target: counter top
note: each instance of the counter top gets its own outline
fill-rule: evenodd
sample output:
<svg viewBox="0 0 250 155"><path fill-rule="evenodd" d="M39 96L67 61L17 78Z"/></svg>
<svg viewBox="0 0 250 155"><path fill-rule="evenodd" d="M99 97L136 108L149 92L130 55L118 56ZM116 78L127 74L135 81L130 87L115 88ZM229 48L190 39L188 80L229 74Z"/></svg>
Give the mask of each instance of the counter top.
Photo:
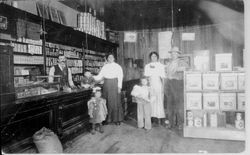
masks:
<svg viewBox="0 0 250 155"><path fill-rule="evenodd" d="M46 99L51 98L49 99L57 98L61 96L69 95L73 95L79 93L87 92L88 91L92 91L92 89L88 88L89 89L82 88L80 89L78 89L71 92L63 92L63 91L47 94L34 96L23 98L17 99L13 102L16 104L18 104L26 102L30 102Z"/></svg>

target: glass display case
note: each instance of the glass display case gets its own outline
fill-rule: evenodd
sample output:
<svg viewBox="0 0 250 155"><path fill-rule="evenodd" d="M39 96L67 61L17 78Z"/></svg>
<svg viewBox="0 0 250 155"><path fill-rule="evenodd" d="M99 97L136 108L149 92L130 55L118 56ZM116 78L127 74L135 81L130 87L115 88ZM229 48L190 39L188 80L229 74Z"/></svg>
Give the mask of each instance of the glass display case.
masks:
<svg viewBox="0 0 250 155"><path fill-rule="evenodd" d="M24 84L16 86L15 89L16 97L17 99L31 97L33 96L37 96L42 95L55 93L60 91L60 82L61 76L54 76L52 77L56 78L60 79L56 82L49 82L49 77L51 77L52 76L37 76L32 80L34 81L29 81Z"/></svg>

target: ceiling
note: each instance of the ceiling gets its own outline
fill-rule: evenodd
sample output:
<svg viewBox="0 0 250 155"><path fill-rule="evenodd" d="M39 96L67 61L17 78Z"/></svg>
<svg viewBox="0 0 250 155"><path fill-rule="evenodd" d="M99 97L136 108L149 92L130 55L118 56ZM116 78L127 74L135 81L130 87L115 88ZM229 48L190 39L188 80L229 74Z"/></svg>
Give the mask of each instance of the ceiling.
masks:
<svg viewBox="0 0 250 155"><path fill-rule="evenodd" d="M202 0L62 0L61 2L74 9L84 12L87 6L93 8L98 11L98 16L105 22L107 27L113 30L117 30L121 31L132 30L153 29L162 28L186 26L201 25L211 24L212 23L210 19L202 9L200 9L199 4ZM243 0L209 0L223 5L229 8L239 12L244 12L244 7Z"/></svg>

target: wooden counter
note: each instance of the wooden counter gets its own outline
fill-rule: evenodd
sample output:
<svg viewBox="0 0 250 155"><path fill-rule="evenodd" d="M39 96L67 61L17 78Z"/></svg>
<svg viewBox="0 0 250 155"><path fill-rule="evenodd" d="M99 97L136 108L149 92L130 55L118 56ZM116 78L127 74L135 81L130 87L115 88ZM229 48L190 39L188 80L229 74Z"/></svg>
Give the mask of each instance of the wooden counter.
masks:
<svg viewBox="0 0 250 155"><path fill-rule="evenodd" d="M23 99L16 100L14 103L6 104L1 107L1 135L2 145L5 152L12 152L16 153L21 152L30 147L34 146L32 139L32 135L37 131L43 127L49 128L55 132L59 137L62 142L66 141L73 134L80 130L85 131L89 129L87 102L90 99L92 91L89 89L83 89L76 92L68 93L62 92L45 95Z"/></svg>

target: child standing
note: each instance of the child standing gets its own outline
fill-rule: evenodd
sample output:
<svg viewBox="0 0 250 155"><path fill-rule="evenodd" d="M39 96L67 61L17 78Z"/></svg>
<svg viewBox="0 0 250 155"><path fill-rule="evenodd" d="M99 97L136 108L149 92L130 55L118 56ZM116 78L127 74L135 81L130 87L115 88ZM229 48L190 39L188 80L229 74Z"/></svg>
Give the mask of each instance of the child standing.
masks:
<svg viewBox="0 0 250 155"><path fill-rule="evenodd" d="M149 91L150 89L148 85L148 81L146 77L142 77L144 78L141 78L141 86L137 85L134 86L132 91L131 94L134 98L137 104L137 118L138 128L143 128L143 126L146 130L150 130L152 128L151 121L151 116L150 91Z"/></svg>
<svg viewBox="0 0 250 155"><path fill-rule="evenodd" d="M102 123L106 118L107 114L106 100L101 97L101 88L97 87L98 88L93 88L94 96L88 102L88 113L90 117L90 122L92 125L92 127L91 134L95 134L96 127L99 125L99 132L102 133L104 132L103 128Z"/></svg>

